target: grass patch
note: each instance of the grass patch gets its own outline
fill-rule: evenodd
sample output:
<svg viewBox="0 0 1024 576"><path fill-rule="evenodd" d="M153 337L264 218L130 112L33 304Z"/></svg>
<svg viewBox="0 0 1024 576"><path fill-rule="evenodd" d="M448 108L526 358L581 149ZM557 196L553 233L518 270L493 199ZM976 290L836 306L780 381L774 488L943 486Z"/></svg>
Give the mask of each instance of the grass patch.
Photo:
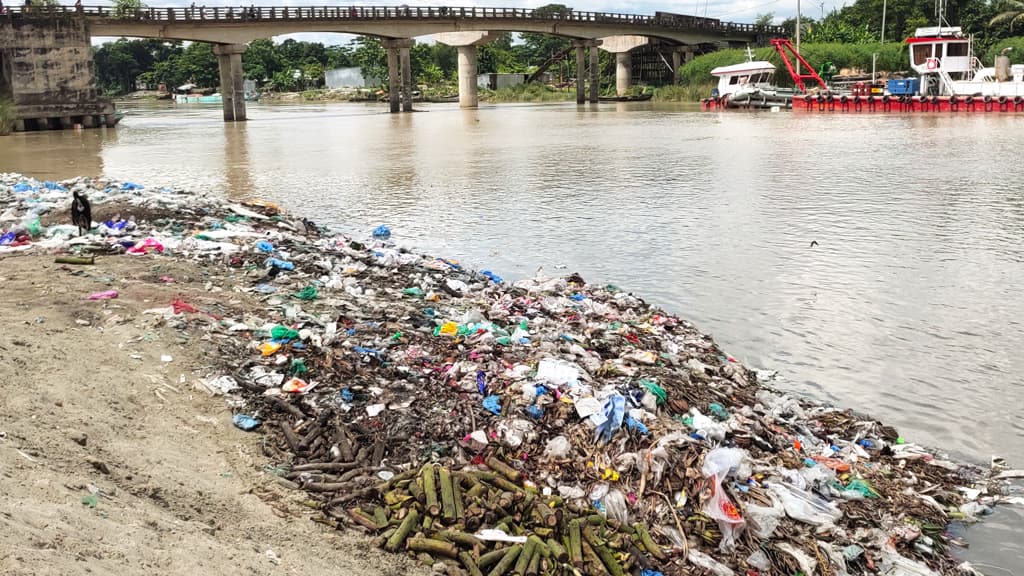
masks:
<svg viewBox="0 0 1024 576"><path fill-rule="evenodd" d="M711 95L711 90L716 86L716 82L695 83L680 85L669 85L658 87L654 90L653 100L663 102L696 102Z"/></svg>
<svg viewBox="0 0 1024 576"><path fill-rule="evenodd" d="M561 90L538 83L531 83L506 87L495 91L481 90L481 99L490 102L548 102L573 100L576 92L567 90Z"/></svg>

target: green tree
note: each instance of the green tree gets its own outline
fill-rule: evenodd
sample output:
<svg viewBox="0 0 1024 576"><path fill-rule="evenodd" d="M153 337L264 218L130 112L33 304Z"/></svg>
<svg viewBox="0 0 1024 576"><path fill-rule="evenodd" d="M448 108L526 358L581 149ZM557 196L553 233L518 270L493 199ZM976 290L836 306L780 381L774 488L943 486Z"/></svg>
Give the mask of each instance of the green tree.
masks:
<svg viewBox="0 0 1024 576"><path fill-rule="evenodd" d="M262 86L267 83L279 72L285 68L280 55L272 40L268 39L257 39L250 43L242 59L244 72L247 77L252 79Z"/></svg>
<svg viewBox="0 0 1024 576"><path fill-rule="evenodd" d="M364 78L369 79L373 78L386 83L388 76L387 58L386 52L380 40L376 38L367 36L359 36L354 41L356 46L352 53L352 60L359 67Z"/></svg>
<svg viewBox="0 0 1024 576"><path fill-rule="evenodd" d="M1024 25L1024 1L1020 0L1001 0L997 6L998 13L989 20L989 27L996 27L1007 26L1012 33L1016 25Z"/></svg>
<svg viewBox="0 0 1024 576"><path fill-rule="evenodd" d="M766 27L774 25L774 20L775 16L773 12L769 12L757 15L754 21L755 26Z"/></svg>
<svg viewBox="0 0 1024 576"><path fill-rule="evenodd" d="M125 18L132 17L139 11L145 7L141 0L113 0L114 14L114 18Z"/></svg>
<svg viewBox="0 0 1024 576"><path fill-rule="evenodd" d="M517 60L523 65L534 67L538 66L571 45L571 40L563 37L540 33L521 33L522 44L516 47ZM565 16L571 13L571 8L561 4L549 4L534 9L534 14L539 17L558 16Z"/></svg>

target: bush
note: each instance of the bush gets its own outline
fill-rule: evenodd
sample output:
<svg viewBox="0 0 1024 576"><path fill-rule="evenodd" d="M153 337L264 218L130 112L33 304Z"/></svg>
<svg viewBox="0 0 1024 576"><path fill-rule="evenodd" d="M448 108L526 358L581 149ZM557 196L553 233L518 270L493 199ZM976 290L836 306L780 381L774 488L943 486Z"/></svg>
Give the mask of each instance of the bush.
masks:
<svg viewBox="0 0 1024 576"><path fill-rule="evenodd" d="M569 100L574 98L575 91L563 91L552 88L540 83L529 83L516 85L503 88L496 91L488 91L481 95L488 101L493 102L538 102L561 101Z"/></svg>
<svg viewBox="0 0 1024 576"><path fill-rule="evenodd" d="M1012 64L1024 64L1024 37L1014 37L995 41L983 55L978 54L985 66L994 66L994 58L1004 49L1009 47L1014 48L1006 54L1008 55Z"/></svg>
<svg viewBox="0 0 1024 576"><path fill-rule="evenodd" d="M713 80L702 83L692 83L684 85L668 85L655 88L653 95L653 101L676 102L694 102L711 96L711 93L716 84Z"/></svg>
<svg viewBox="0 0 1024 576"><path fill-rule="evenodd" d="M15 107L12 101L8 99L0 99L0 135L8 135L13 129L15 121Z"/></svg>

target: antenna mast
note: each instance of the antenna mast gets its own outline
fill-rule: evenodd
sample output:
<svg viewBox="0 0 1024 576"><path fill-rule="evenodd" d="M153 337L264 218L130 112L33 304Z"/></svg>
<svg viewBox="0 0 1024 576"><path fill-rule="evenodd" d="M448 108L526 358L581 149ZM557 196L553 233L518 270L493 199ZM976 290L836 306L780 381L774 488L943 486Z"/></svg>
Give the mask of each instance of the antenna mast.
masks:
<svg viewBox="0 0 1024 576"><path fill-rule="evenodd" d="M946 8L947 0L935 0L935 15L936 23L940 26L948 26L949 24L945 19L945 12Z"/></svg>

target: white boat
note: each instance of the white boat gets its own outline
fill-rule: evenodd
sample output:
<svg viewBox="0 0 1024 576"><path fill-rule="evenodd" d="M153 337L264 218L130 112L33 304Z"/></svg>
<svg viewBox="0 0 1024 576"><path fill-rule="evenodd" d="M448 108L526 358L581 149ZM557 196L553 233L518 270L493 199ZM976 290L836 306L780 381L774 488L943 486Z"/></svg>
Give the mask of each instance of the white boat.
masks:
<svg viewBox="0 0 1024 576"><path fill-rule="evenodd" d="M963 35L961 27L936 26L916 29L915 36L906 40L910 48L910 65L920 76L920 96L975 96L995 98L1005 98L1024 97L1024 65L1011 65L1005 52L996 57L992 67L987 67L974 55L972 39Z"/></svg>
<svg viewBox="0 0 1024 576"><path fill-rule="evenodd" d="M779 107L786 108L791 107L795 90L776 87L773 83L776 67L769 61L754 61L752 51L748 48L748 62L715 68L709 73L718 78L718 83L712 94L712 99L716 101L717 106L729 108L766 108Z"/></svg>

